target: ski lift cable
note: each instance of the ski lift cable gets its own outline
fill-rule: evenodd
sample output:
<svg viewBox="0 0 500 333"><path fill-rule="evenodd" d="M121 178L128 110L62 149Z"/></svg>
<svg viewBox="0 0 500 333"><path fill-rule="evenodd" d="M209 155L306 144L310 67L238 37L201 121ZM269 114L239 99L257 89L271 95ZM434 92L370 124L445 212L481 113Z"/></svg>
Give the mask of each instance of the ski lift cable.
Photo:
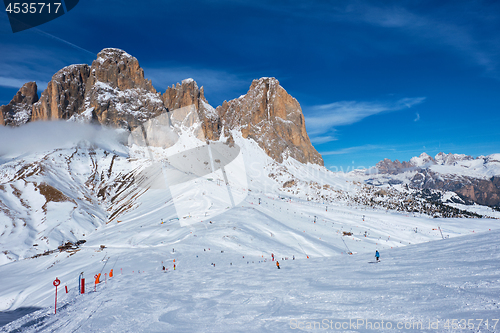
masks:
<svg viewBox="0 0 500 333"><path fill-rule="evenodd" d="M352 253L345 242L342 236L340 236L345 246L348 251L349 254Z"/></svg>
<svg viewBox="0 0 500 333"><path fill-rule="evenodd" d="M112 268L112 271L116 265L116 264L118 260L119 256L118 256Z"/></svg>
<svg viewBox="0 0 500 333"><path fill-rule="evenodd" d="M102 272L103 272L106 265L107 265L107 261L108 262L110 257L109 256L107 260L106 260L104 265L101 270L100 274L102 274ZM106 258L107 252L106 252L104 257L103 260Z"/></svg>

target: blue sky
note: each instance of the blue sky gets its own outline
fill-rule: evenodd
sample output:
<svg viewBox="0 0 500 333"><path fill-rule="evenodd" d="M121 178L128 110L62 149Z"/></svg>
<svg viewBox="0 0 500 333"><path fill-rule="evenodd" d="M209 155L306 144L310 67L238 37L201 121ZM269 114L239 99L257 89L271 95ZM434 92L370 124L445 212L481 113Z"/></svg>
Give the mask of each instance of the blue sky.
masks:
<svg viewBox="0 0 500 333"><path fill-rule="evenodd" d="M0 104L6 104L25 81L37 81L40 93L57 70L74 63L91 63L101 49L108 47L121 48L136 57L158 91L164 91L168 86L190 76L204 86L207 99L213 107L246 93L253 79L273 75L288 92L300 102L305 116L308 134L330 169L347 171L355 167L370 167L383 158L406 160L423 152L434 155L441 151L477 156L500 152L500 1L263 1L221 0L199 1L144 1L84 0L64 16L33 29L13 34L5 13L0 15Z"/></svg>

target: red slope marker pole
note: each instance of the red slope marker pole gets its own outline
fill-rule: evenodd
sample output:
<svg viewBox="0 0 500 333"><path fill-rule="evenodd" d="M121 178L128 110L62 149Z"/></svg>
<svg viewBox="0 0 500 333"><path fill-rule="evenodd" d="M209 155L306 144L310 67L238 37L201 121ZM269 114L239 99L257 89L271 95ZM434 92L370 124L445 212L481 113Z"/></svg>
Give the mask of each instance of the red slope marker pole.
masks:
<svg viewBox="0 0 500 333"><path fill-rule="evenodd" d="M53 281L53 285L56 287L55 296L55 315L57 312L57 288L60 284L61 281L56 277L57 278Z"/></svg>

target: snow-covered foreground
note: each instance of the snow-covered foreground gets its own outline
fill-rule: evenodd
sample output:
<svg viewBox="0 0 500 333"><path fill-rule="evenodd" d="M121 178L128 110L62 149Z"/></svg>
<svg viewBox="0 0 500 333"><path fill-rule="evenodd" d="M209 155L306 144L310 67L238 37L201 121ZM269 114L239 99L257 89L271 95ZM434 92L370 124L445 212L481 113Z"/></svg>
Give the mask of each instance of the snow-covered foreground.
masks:
<svg viewBox="0 0 500 333"><path fill-rule="evenodd" d="M76 253L70 256L65 252L14 262L0 267L0 303L4 311L1 318L17 319L16 312L28 307L40 309L0 328L6 332L102 332L291 331L316 325L316 331L332 330L362 332L385 331L364 326L356 320L394 326L392 331L399 331L396 324L416 325L420 322L426 327L438 320L438 329L427 332L457 331L445 328L446 319L488 319L488 330L482 325L481 332L500 332L500 327L493 328L499 312L500 292L500 263L498 219L433 219L336 204L324 204L286 199L251 193L242 204L210 220L184 227L175 219L160 224L159 216L167 216L174 208L150 191L149 205L126 214L120 222L99 227ZM115 276L93 290L93 274L109 272L113 267ZM54 290L52 283L56 276L62 281L59 291L59 309L57 315L53 314ZM77 295L78 274L83 271L87 282L87 294ZM375 248L381 251L382 263L373 263ZM345 329L345 322L354 319L360 327ZM281 262L280 271L271 259L271 253ZM437 225L451 238L442 239ZM351 232L352 236L341 236L344 231ZM64 294L66 284L71 292ZM423 331L413 327L407 331Z"/></svg>
<svg viewBox="0 0 500 333"><path fill-rule="evenodd" d="M454 332L458 331L499 332L500 294L500 254L498 242L500 231L489 231L483 233L431 242L382 251L382 261L374 264L372 252L358 255L289 260L281 261L281 270L277 269L274 262L245 258L212 248L197 255L193 253L167 253L167 248L145 249L132 249L121 253L116 264L111 259L106 269L114 265L116 276L97 286L97 291L76 296L75 281L68 281L72 292L60 296L58 313L54 316L52 307L43 308L2 327L3 332L233 332L295 331L301 328L307 331L400 332ZM172 271L172 262L167 262L168 272L162 272L159 263L165 257L177 257L177 269ZM451 329L453 319L473 325L474 329ZM47 296L52 296L54 288L47 284ZM123 267L123 275L117 267Z"/></svg>

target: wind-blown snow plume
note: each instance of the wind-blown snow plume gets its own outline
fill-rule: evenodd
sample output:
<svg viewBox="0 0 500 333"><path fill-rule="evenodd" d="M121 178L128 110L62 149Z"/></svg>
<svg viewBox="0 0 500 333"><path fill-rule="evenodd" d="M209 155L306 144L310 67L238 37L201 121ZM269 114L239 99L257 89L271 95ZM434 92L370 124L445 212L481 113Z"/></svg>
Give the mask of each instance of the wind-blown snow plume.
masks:
<svg viewBox="0 0 500 333"><path fill-rule="evenodd" d="M0 156L5 157L15 157L20 155L42 151L46 151L63 148L70 148L82 142L87 142L105 150L113 152L118 155L128 155L127 149L123 143L126 142L127 134L125 131L112 129L101 126L61 121L52 121L48 122L33 122L17 128L4 127L0 127L0 140L3 144L0 147Z"/></svg>

